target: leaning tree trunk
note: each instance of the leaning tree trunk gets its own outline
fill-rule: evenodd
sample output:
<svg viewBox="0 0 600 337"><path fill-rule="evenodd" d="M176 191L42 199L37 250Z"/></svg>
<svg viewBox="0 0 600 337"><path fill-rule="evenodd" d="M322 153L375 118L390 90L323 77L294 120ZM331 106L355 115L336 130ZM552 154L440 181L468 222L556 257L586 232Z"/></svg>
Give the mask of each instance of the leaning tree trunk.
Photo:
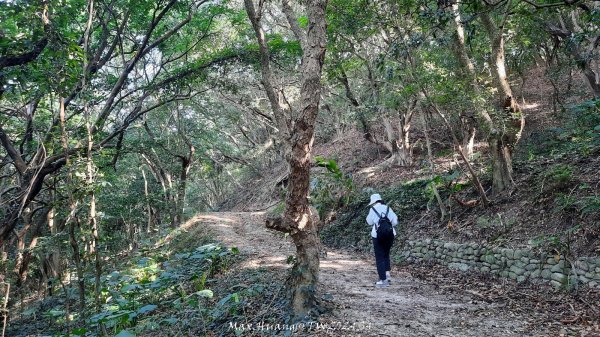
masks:
<svg viewBox="0 0 600 337"><path fill-rule="evenodd" d="M34 229L31 240L26 251L23 253L22 262L18 271L18 286L23 286L27 280L28 275L29 271L29 266L32 260L33 256L33 250L37 247L38 239L41 233L40 230L41 224L38 223Z"/></svg>
<svg viewBox="0 0 600 337"><path fill-rule="evenodd" d="M454 42L452 50L462 66L464 75L468 78L474 93L479 93L479 90L476 78L474 66L466 52L465 43L465 34L457 1L451 5L451 12L454 18L454 29L453 36ZM471 158L474 151L474 144L477 122L474 110L483 109L469 100L466 111L461 111L460 115L462 138L462 147L467 158Z"/></svg>
<svg viewBox="0 0 600 337"><path fill-rule="evenodd" d="M282 0L282 9L294 34L301 44L303 52L301 70L302 74L299 112L292 113L292 108L285 99L283 90L278 90L273 86L276 82L271 71L269 49L261 21L264 2L260 0L257 13L252 0L244 0L245 6L259 45L262 76L262 81L278 126L280 138L283 144L290 171L285 211L282 218L266 223L269 228L289 233L296 247L296 261L288 281L291 304L295 320L302 319L310 315L317 305L315 288L318 280L319 264L319 244L317 215L311 213L308 200L311 162L311 153L314 140L314 128L319 108L321 89L321 76L327 42L325 12L327 0L307 0L305 4L308 20L307 32L301 29L288 0Z"/></svg>

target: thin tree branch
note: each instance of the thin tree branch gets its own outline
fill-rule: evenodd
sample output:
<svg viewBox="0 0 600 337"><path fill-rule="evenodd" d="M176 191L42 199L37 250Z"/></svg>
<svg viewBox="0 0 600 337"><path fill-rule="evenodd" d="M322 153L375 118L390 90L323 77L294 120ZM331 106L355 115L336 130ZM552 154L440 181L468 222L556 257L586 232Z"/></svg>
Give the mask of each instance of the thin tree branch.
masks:
<svg viewBox="0 0 600 337"><path fill-rule="evenodd" d="M289 25L294 35L301 45L301 48L304 50L306 46L306 33L302 30L291 6L289 0L282 0L282 10L285 15Z"/></svg>

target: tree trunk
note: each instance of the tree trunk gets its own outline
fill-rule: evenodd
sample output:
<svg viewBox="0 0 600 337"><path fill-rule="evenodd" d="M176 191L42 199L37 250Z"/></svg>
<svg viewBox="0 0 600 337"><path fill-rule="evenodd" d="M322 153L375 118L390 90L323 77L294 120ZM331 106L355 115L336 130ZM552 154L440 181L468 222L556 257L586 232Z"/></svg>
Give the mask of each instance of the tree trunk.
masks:
<svg viewBox="0 0 600 337"><path fill-rule="evenodd" d="M3 293L2 306L2 310L0 311L2 314L2 335L0 336L4 337L6 332L6 328L9 314L8 305L10 293L10 284L2 281L0 281L0 286L4 286Z"/></svg>
<svg viewBox="0 0 600 337"><path fill-rule="evenodd" d="M73 253L73 259L75 264L78 281L79 299L79 309L81 314L82 314L81 318L82 322L84 320L85 302L85 282L82 263L81 255L75 233L76 223L75 219L72 219L69 223L69 240ZM73 216L76 217L76 208L71 209ZM76 207L76 203L71 206Z"/></svg>
<svg viewBox="0 0 600 337"><path fill-rule="evenodd" d="M177 195L177 207L176 222L179 226L183 221L185 202L187 183L188 175L192 165L195 149L191 143L185 138L187 143L189 147L189 153L187 157L181 156L179 157L181 161L181 167L180 178L178 186ZM184 134L182 137L186 137Z"/></svg>
<svg viewBox="0 0 600 337"><path fill-rule="evenodd" d="M81 315L81 321L84 321L85 299L85 282L83 274L83 270L80 251L76 236L77 207L77 201L75 201L72 191L72 171L68 171L66 179L67 183L68 199L70 208L70 212L66 222L69 224L69 240L73 253L73 259L75 263L78 278L79 294L79 303ZM67 167L69 166L68 139L65 122L65 101L61 96L59 104L59 115L61 130L61 141L65 158L65 162Z"/></svg>
<svg viewBox="0 0 600 337"><path fill-rule="evenodd" d="M491 60L494 67L494 78L499 97L498 109L502 111L497 118L493 119L477 99L470 102L476 114L481 129L486 131L492 157L493 177L499 177L493 180L493 188L496 193L500 192L513 186L511 151L520 138L521 132L524 126L524 120L519 107L513 96L506 70L504 45L503 28L512 4L512 0L507 0L505 11L499 30L495 25L488 11L483 11L480 15L482 22L490 40L492 52ZM465 45L464 29L462 25L458 3L452 4L453 21L455 30L454 39L454 51L465 73L470 80L473 91L476 95L480 95L481 91L477 82L474 66L469 57ZM469 121L473 118L467 114L463 116L466 120L463 129L463 145L471 143L471 136L466 138L471 131Z"/></svg>
<svg viewBox="0 0 600 337"><path fill-rule="evenodd" d="M500 139L491 138L489 142L493 165L492 172L493 186L496 191L501 191L509 188L513 186L514 182L512 179L512 161L511 152L508 146Z"/></svg>
<svg viewBox="0 0 600 337"><path fill-rule="evenodd" d="M410 151L406 149L395 144L393 148L391 157L387 159L384 165L396 166L403 167L410 166L412 163L412 159L410 153Z"/></svg>
<svg viewBox="0 0 600 337"><path fill-rule="evenodd" d="M150 233L153 226L153 210L150 204L150 200L148 186L148 182L144 168L141 165L140 170L141 170L144 183L144 195L146 203L147 220L146 233Z"/></svg>
<svg viewBox="0 0 600 337"><path fill-rule="evenodd" d="M4 279L5 275L8 275L8 254L6 246L0 246L0 281L1 283Z"/></svg>
<svg viewBox="0 0 600 337"><path fill-rule="evenodd" d="M409 166L413 164L412 146L410 142L410 133L411 127L412 117L415 111L416 105L418 102L415 98L409 105L405 111L399 111L399 117L398 130L399 134L398 141L399 153L400 157L399 166Z"/></svg>
<svg viewBox="0 0 600 337"><path fill-rule="evenodd" d="M479 94L479 86L477 83L474 66L469 57L466 51L465 44L465 35L463 25L461 19L458 2L454 2L451 8L454 19L454 35L453 33L454 44L452 49L463 69L464 74L468 80L474 93ZM471 158L473 154L475 133L477 122L475 118L476 110L483 109L483 107L469 101L468 110L460 112L463 150L467 158Z"/></svg>
<svg viewBox="0 0 600 337"><path fill-rule="evenodd" d="M17 239L16 250L15 263L13 272L17 277L16 284L19 289L22 285L23 280L21 278L21 274L20 272L22 268L24 257L25 242L23 237L17 236L16 241Z"/></svg>
<svg viewBox="0 0 600 337"><path fill-rule="evenodd" d="M142 156L147 163L156 180L160 183L163 190L163 194L166 207L169 214L171 228L177 228L177 201L176 194L173 193L173 184L171 175L168 171L164 169L162 164L158 156L154 155L148 155L143 154ZM154 160L149 159L151 156Z"/></svg>
<svg viewBox="0 0 600 337"><path fill-rule="evenodd" d="M123 223L125 224L129 242L129 251L136 251L138 248L137 232L138 233L137 227L135 223L126 223L124 219L123 218Z"/></svg>
<svg viewBox="0 0 600 337"><path fill-rule="evenodd" d="M493 189L495 193L501 192L514 187L514 182L512 178L512 151L520 139L525 122L520 108L513 94L508 78L505 62L505 56L503 31L504 21L498 29L487 11L481 14L481 18L486 31L491 42L492 50L492 59L495 71L494 76L499 97L498 109L503 112L499 114L498 125L503 125L492 132L488 141L492 153ZM510 10L512 0L508 0L505 14L504 22Z"/></svg>
<svg viewBox="0 0 600 337"><path fill-rule="evenodd" d="M589 60L581 61L583 60L576 60L578 65L584 74L593 93L594 97L600 97L600 77L598 73L593 69L591 67Z"/></svg>
<svg viewBox="0 0 600 337"><path fill-rule="evenodd" d="M424 111L421 115L423 124L423 131L425 138L426 142L427 154L427 160L429 164L430 173L430 177L432 180L430 184L432 191L440 209L441 216L440 221L444 221L446 214L446 206L442 200L434 180L434 163L431 145L431 142L429 136L429 128L428 117Z"/></svg>
<svg viewBox="0 0 600 337"><path fill-rule="evenodd" d="M177 207L176 222L177 226L182 225L185 206L185 201L187 182L187 178L189 170L190 165L186 165L182 165L182 170L179 183L177 194Z"/></svg>
<svg viewBox="0 0 600 337"><path fill-rule="evenodd" d="M309 0L306 4L309 24L306 42L303 47L301 99L301 108L300 117L295 121L293 131L291 135L295 141L292 145L288 160L290 167L290 175L284 220L289 223L293 229L291 233L297 252L297 261L292 271L291 280L291 289L292 307L296 318L303 318L309 315L316 305L316 284L318 280L319 264L319 249L318 224L311 215L308 198L310 181L311 153L314 140L314 127L319 109L321 90L321 76L327 42L325 12L327 0Z"/></svg>
<svg viewBox="0 0 600 337"><path fill-rule="evenodd" d="M90 251L94 256L94 269L95 273L94 294L96 309L96 313L99 313L101 309L100 294L101 288L100 280L102 272L102 266L99 248L100 237L99 234L99 228L97 220L96 201L94 188L95 178L95 173L93 159L92 155L93 145L92 128L87 111L87 103L85 103L84 111L85 111L88 136L87 161L87 183L91 190L89 195L90 201L89 216L88 220L92 238ZM91 0L90 3L94 3Z"/></svg>
<svg viewBox="0 0 600 337"><path fill-rule="evenodd" d="M317 224L310 215L308 197L310 162L310 146L308 150L299 144L293 152L294 159L289 161L290 171L288 190L284 218L292 229L291 236L296 247L296 261L292 269L288 282L293 310L296 317L300 318L310 315L312 309L316 306L315 289L318 280L319 264L319 241Z"/></svg>
<svg viewBox="0 0 600 337"><path fill-rule="evenodd" d="M27 208L23 215L23 218L25 225L17 235L17 253L14 271L17 276L17 280L16 285L19 291L20 292L28 277L29 265L33 257L33 250L37 246L38 238L41 233L42 225L45 219L41 216L34 224L33 213ZM29 233L31 228L31 238L26 250L25 247L26 237Z"/></svg>
<svg viewBox="0 0 600 337"><path fill-rule="evenodd" d="M498 95L501 103L506 97L514 97L512 91L508 78L505 62L504 42L505 42L502 28L497 28L488 12L481 13L482 22L490 40L492 52L491 57L491 62L494 66L494 79L496 83L496 87L498 91ZM513 101L516 105L516 100Z"/></svg>
<svg viewBox="0 0 600 337"><path fill-rule="evenodd" d="M55 211L54 207L51 207L48 212L46 221L47 219L48 228L49 230L51 235L55 235L57 233L57 229L55 223Z"/></svg>
<svg viewBox="0 0 600 337"><path fill-rule="evenodd" d="M386 133L386 140L378 143L382 145L390 152L390 157L382 164L385 166L410 166L412 163L412 151L409 140L409 133L410 125L404 122L406 116L402 116L398 128L399 132L395 131L388 117L383 117L383 122Z"/></svg>
<svg viewBox="0 0 600 337"><path fill-rule="evenodd" d="M16 246L16 250L15 263L13 272L17 277L16 283L19 293L21 293L22 287L24 281L22 273L26 252L25 251L25 239L30 227L32 226L32 210L28 207L23 210L22 218L23 222L23 228L17 233L16 238L17 243Z"/></svg>
<svg viewBox="0 0 600 337"><path fill-rule="evenodd" d="M476 129L472 122L469 121L469 117L462 115L461 117L462 123L461 121L462 139L462 146L464 153L466 157L472 159L474 151L474 146L476 131Z"/></svg>
<svg viewBox="0 0 600 337"><path fill-rule="evenodd" d="M297 259L288 281L290 299L295 321L311 315L317 304L315 289L318 280L319 264L319 243L317 214L311 214L308 201L311 163L311 153L314 140L314 128L319 108L321 89L321 76L327 43L325 13L327 0L309 0L305 2L308 24L308 29L305 36L303 30L297 28L298 23L287 0L284 0L283 7L292 30L301 44L303 52L302 61L302 75L300 96L300 110L295 114L290 113L291 109L283 96L283 90L278 94L270 67L270 55L265 33L261 23L263 1L259 2L258 15L252 0L244 0L245 6L259 45L262 75L262 81L277 123L290 171L286 204L283 217L277 226L267 226L290 234L296 247Z"/></svg>

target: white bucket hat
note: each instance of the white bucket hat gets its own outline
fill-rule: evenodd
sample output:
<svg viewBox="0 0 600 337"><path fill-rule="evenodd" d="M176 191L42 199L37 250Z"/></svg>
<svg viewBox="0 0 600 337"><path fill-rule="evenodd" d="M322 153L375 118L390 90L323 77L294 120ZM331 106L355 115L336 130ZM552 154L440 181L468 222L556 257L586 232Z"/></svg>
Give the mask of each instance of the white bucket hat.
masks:
<svg viewBox="0 0 600 337"><path fill-rule="evenodd" d="M382 201L380 194L372 194L370 198L370 204L367 206L370 206L374 204L379 201Z"/></svg>

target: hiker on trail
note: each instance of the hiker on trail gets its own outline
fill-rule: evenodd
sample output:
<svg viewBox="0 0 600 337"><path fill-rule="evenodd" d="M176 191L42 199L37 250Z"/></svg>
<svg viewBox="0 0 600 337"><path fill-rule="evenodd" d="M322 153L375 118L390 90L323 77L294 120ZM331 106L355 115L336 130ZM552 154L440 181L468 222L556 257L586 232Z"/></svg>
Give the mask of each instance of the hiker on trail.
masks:
<svg viewBox="0 0 600 337"><path fill-rule="evenodd" d="M390 250L393 244L394 238L396 234L395 228L398 224L398 220L397 216L391 208L382 201L380 194L374 194L370 196L369 213L366 219L367 223L372 226L371 235L373 239L373 243L377 269L379 280L375 284L376 287L389 287L391 280Z"/></svg>

